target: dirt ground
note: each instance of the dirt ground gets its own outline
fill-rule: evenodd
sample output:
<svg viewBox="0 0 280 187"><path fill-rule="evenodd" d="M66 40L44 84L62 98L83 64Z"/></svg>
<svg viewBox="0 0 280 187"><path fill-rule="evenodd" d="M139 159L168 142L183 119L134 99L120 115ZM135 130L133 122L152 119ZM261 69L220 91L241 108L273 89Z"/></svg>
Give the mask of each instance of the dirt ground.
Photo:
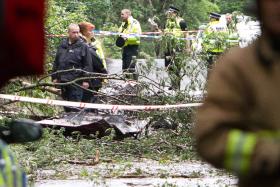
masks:
<svg viewBox="0 0 280 187"><path fill-rule="evenodd" d="M129 162L114 164L116 163L101 163L94 166L67 165L59 171L49 170L39 171L38 180L35 184L35 187L57 187L61 186L66 187L141 187L153 187L170 186L174 187L199 186L236 186L237 182L236 178L223 171L214 168L205 163L197 161L162 163L150 160L141 160L137 161ZM54 180L58 176L56 175L62 171L66 172L63 180Z"/></svg>

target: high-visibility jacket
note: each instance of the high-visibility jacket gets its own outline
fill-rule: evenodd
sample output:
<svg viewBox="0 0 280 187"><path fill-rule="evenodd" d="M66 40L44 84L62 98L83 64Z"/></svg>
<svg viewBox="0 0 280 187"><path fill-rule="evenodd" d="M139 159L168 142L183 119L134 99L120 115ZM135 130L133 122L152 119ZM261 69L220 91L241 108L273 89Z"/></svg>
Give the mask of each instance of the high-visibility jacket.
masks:
<svg viewBox="0 0 280 187"><path fill-rule="evenodd" d="M95 39L96 40L91 43L94 48L96 49L96 53L102 61L102 63L105 69L107 69L106 61L105 56L103 51L102 46L99 40Z"/></svg>
<svg viewBox="0 0 280 187"><path fill-rule="evenodd" d="M139 36L142 32L141 27L139 21L135 19L131 16L130 16L127 21L128 22L122 22L122 23L119 29L119 33L127 34L127 39L124 46L131 45L139 45L140 43L140 36Z"/></svg>
<svg viewBox="0 0 280 187"><path fill-rule="evenodd" d="M180 17L176 17L175 19L171 18L167 19L165 27L164 32L168 33L172 33L175 37L182 37L184 36L184 32L183 34L180 24L181 21L184 21L184 19Z"/></svg>
<svg viewBox="0 0 280 187"><path fill-rule="evenodd" d="M207 26L205 30L203 38L204 38L202 44L204 51L218 53L222 53L227 47L227 43L228 33L229 35L226 25L221 24L219 21L211 21ZM220 45L218 45L216 44L217 40L217 36L221 36L225 38L224 42Z"/></svg>
<svg viewBox="0 0 280 187"><path fill-rule="evenodd" d="M207 95L202 106L198 110L194 134L196 138L198 152L204 159L219 168L225 168L230 171L235 173L239 178L239 186L258 187L270 187L279 186L280 182L280 104L279 96L280 94L280 58L278 52L274 52L270 45L270 41L262 36L259 40L244 49L234 48L230 50L225 54L221 56L211 74L207 83Z"/></svg>
<svg viewBox="0 0 280 187"><path fill-rule="evenodd" d="M229 48L230 47L235 47L239 46L239 37L237 32L230 32L230 34L228 36L228 40L227 40Z"/></svg>
<svg viewBox="0 0 280 187"><path fill-rule="evenodd" d="M5 143L1 140L0 141L0 187L27 187L27 182L26 175L21 169L17 163L16 159L15 159Z"/></svg>

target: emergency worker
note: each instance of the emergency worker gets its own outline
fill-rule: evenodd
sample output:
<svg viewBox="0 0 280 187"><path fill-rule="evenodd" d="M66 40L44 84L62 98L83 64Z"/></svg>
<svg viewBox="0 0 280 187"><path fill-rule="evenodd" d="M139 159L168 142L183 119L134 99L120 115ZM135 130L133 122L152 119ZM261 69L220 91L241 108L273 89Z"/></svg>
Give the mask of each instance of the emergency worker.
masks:
<svg viewBox="0 0 280 187"><path fill-rule="evenodd" d="M229 35L228 38L228 42L227 40L229 47L234 47L239 46L239 36L236 28L236 24L233 19L233 15L228 13L224 16L226 16L226 22L228 30Z"/></svg>
<svg viewBox="0 0 280 187"><path fill-rule="evenodd" d="M0 187L27 187L27 179L26 175L19 166L14 156L12 156L12 154L7 145L1 140L0 141L0 155L1 161L0 165L1 169L0 176Z"/></svg>
<svg viewBox="0 0 280 187"><path fill-rule="evenodd" d="M0 46L0 67L1 65L0 88L7 83L9 79L17 76L38 75L43 73L45 48L44 13L46 2L43 0L27 0L23 1L1 0L0 3L0 23L1 41L6 44ZM15 156L4 141L0 140L0 187L27 187L27 180L26 175L17 162ZM11 136L10 131L5 130L0 132L0 135ZM17 138L21 139L23 136L20 134L14 134ZM28 131L28 135L33 135L33 134ZM16 30L21 27L20 31ZM3 123L5 120L1 120Z"/></svg>
<svg viewBox="0 0 280 187"><path fill-rule="evenodd" d="M171 87L168 89L179 89L180 87L180 83L179 79L180 75L180 65L176 63L176 53L179 52L183 52L184 49L186 45L186 43L183 39L185 35L185 33L181 31L186 31L187 29L187 24L185 20L179 16L179 9L173 6L170 6L166 13L167 18L164 31L166 37L167 35L168 37L166 47L167 48L165 52L165 66L167 69L171 83Z"/></svg>
<svg viewBox="0 0 280 187"><path fill-rule="evenodd" d="M79 36L80 30L78 24L70 24L68 28L68 38L64 39L58 49L55 60L53 64L53 70L52 79L54 83L67 83L73 81L78 78L86 76L86 72L92 72L92 64L91 66L92 58L89 49L88 45L84 42L82 40ZM90 84L89 80L84 80L82 81L77 81L77 82L61 86L62 94L62 99L69 101L74 101L78 102L82 101L84 90L83 88L88 89ZM68 112L77 111L77 109L72 108L68 107L64 107L65 111ZM80 69L84 70L84 72L76 70L76 69Z"/></svg>
<svg viewBox="0 0 280 187"><path fill-rule="evenodd" d="M221 15L216 13L210 13L209 17L210 21L207 26L204 33L203 38L202 46L203 50L207 55L207 59L208 75L209 77L209 73L215 61L216 57L223 53L227 46L226 41L228 37L228 30L226 24L227 23L221 23L220 21Z"/></svg>
<svg viewBox="0 0 280 187"><path fill-rule="evenodd" d="M259 39L245 48L234 48L229 50L226 54L222 55L210 76L208 83L207 95L203 104L198 110L195 131L198 153L208 162L219 168L224 168L238 176L239 180L238 185L242 187L273 187L280 186L280 98L279 100L280 91L280 1L276 0L255 0L258 17L261 23L262 33Z"/></svg>
<svg viewBox="0 0 280 187"><path fill-rule="evenodd" d="M81 24L84 25L85 30L87 30L88 33L90 33L90 37L88 34L89 37L87 37L90 41L90 45L96 52L96 53L98 56L102 61L102 63L105 69L107 70L107 66L105 57L104 52L103 50L101 41L96 38L94 33L95 25L92 24L88 22L81 22L79 25L81 30L81 25ZM85 31L81 31L81 32L84 36L86 35L84 35ZM93 29L92 30L88 30L89 29Z"/></svg>
<svg viewBox="0 0 280 187"><path fill-rule="evenodd" d="M94 33L93 31L95 27L92 23L86 22L80 22L79 25L81 34L81 38L86 42L89 47L92 60L91 65L93 69L92 70L93 73L98 73L107 74L107 71L104 65L104 63L98 54L98 50L96 47L96 41L94 38ZM99 91L99 90L102 86L102 80L97 78L95 79L91 79L89 89L93 90L97 92ZM96 101L96 98L95 98L93 93L89 91L84 91L83 102L87 102L91 103ZM102 47L98 49L102 51ZM99 75L94 75L95 77Z"/></svg>
<svg viewBox="0 0 280 187"><path fill-rule="evenodd" d="M122 47L122 63L123 61L122 68L123 72L126 72L133 73L133 79L138 80L136 72L135 74L136 69L135 71L136 62L132 61L133 56L137 57L140 43L140 36L139 36L142 32L141 27L139 21L134 18L133 17L130 10L128 9L124 9L121 11L121 15L122 23L119 29L119 33L121 33L120 38L123 44L124 45L119 45L117 40L116 44L120 47Z"/></svg>
<svg viewBox="0 0 280 187"><path fill-rule="evenodd" d="M233 21L232 14L228 13L224 16L226 16L226 21L227 27L229 31L229 32L233 32L235 30L235 26Z"/></svg>

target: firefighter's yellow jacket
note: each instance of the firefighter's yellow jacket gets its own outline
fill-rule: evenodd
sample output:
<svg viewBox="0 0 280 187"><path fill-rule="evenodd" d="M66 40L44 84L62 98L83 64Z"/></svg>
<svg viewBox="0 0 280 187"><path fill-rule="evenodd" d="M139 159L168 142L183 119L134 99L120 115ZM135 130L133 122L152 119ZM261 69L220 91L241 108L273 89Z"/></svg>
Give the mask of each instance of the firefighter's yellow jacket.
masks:
<svg viewBox="0 0 280 187"><path fill-rule="evenodd" d="M272 51L265 37L263 37L251 45L243 49L237 48L232 49L226 54L221 56L217 63L217 65L210 76L208 83L207 95L203 105L198 109L196 125L194 133L197 139L197 148L200 155L207 161L220 168L224 168L235 173L239 178L239 186L257 187L262 186L280 186L280 58L279 54Z"/></svg>
<svg viewBox="0 0 280 187"><path fill-rule="evenodd" d="M119 31L119 33L127 34L127 39L124 46L131 45L139 45L140 43L140 36L139 36L142 32L141 27L139 21L135 19L131 16L128 19L127 24L126 22L122 22L122 23L118 31Z"/></svg>

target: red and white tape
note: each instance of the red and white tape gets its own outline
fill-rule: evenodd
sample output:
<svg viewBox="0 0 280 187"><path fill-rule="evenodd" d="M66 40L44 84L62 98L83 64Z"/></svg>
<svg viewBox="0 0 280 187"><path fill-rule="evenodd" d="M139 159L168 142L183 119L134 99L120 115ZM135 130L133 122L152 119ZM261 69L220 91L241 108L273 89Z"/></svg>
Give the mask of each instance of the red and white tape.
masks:
<svg viewBox="0 0 280 187"><path fill-rule="evenodd" d="M173 109L184 108L197 107L201 105L203 103L190 103L186 104L168 105L118 105L100 104L86 103L80 102L76 102L60 100L45 99L28 97L13 95L0 94L0 99L4 99L8 100L17 101L23 102L38 103L49 105L64 106L83 108L100 109L109 110L113 113L120 110L129 110L127 111L140 110L148 111L151 110L162 110Z"/></svg>

